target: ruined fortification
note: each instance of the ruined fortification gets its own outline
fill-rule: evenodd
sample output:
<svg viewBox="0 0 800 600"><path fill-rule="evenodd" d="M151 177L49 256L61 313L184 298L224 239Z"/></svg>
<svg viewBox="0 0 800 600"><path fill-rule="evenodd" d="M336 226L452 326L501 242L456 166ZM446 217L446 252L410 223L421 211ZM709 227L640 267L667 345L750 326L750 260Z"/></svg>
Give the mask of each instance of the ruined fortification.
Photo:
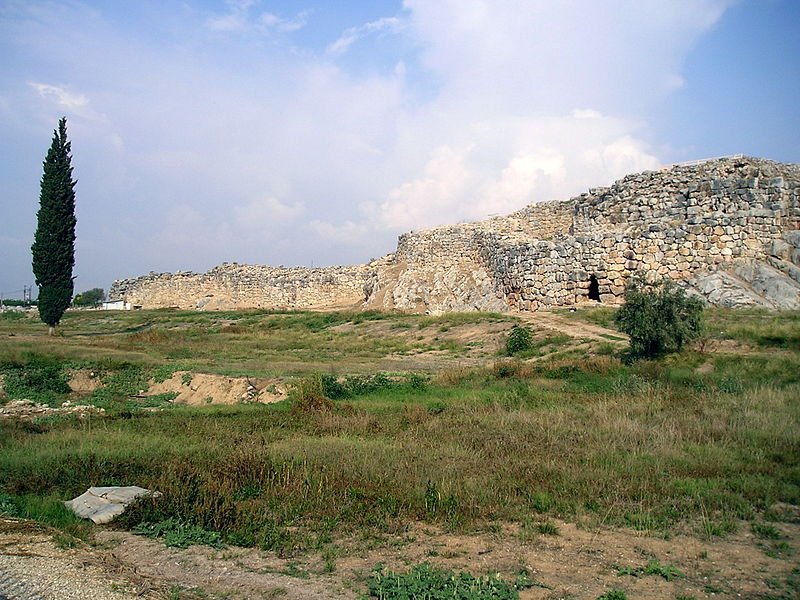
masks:
<svg viewBox="0 0 800 600"><path fill-rule="evenodd" d="M400 235L396 252L366 265L319 268L280 268L225 263L204 274L179 272L148 275L114 282L109 296L143 308L172 307L206 309L254 308L321 309L352 307L438 312L460 310L529 310L595 301L617 304L631 275L640 272L675 279L716 305L800 308L800 166L746 157L729 157L626 176L609 187L593 189L567 201L534 204L507 216Z"/></svg>

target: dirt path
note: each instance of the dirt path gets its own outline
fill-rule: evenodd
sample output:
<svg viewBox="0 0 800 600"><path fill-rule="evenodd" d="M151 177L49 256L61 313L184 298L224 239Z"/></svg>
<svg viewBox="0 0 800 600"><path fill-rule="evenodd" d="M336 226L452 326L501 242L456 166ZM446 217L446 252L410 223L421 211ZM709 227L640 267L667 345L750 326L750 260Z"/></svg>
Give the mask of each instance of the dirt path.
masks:
<svg viewBox="0 0 800 600"><path fill-rule="evenodd" d="M570 318L561 314L550 311L537 311L535 312L521 312L516 314L523 322L534 327L545 327L571 336L575 338L580 338L606 342L619 345L627 344L627 336L615 330Z"/></svg>
<svg viewBox="0 0 800 600"><path fill-rule="evenodd" d="M630 530L599 529L558 521L549 521L557 530L554 536L509 526L493 527L493 532L470 535L448 533L433 525L410 524L403 534L379 539L353 538L336 540L338 558L312 553L289 559L278 558L274 553L231 547L219 550L198 546L185 549L167 548L160 542L118 531L100 530L95 548L69 549L59 548L45 529L34 525L4 520L0 525L0 586L10 570L38 595L19 596L29 598L122 600L129 598L284 598L292 600L363 597L366 577L378 562L403 573L413 564L428 562L437 567L480 574L499 573L511 580L524 570L534 585L520 593L521 600L593 599L612 589L622 590L631 598L649 600L683 598L796 598L800 590L800 575L794 553L800 546L800 523L774 523L781 540L763 540L752 533L748 523L739 523L738 532L725 538L704 539L680 535L668 539L647 536ZM642 572L648 564L660 565L670 577Z"/></svg>

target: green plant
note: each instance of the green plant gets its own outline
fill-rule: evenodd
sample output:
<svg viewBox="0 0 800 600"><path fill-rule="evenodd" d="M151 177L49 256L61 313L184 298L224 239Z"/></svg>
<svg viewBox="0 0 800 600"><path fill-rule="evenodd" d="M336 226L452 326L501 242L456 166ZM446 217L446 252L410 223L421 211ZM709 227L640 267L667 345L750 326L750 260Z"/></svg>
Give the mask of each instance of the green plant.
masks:
<svg viewBox="0 0 800 600"><path fill-rule="evenodd" d="M606 592L597 598L597 600L627 600L628 598L626 592L617 589L613 589Z"/></svg>
<svg viewBox="0 0 800 600"><path fill-rule="evenodd" d="M751 531L758 537L764 539L777 540L783 537L781 533L776 527L772 525L755 522L751 524Z"/></svg>
<svg viewBox="0 0 800 600"><path fill-rule="evenodd" d="M205 545L217 548L224 547L221 535L217 532L209 531L195 525L188 524L174 518L170 518L156 523L143 522L133 528L132 533L153 538L163 538L165 545L169 547L186 548L192 545Z"/></svg>
<svg viewBox="0 0 800 600"><path fill-rule="evenodd" d="M533 349L533 335L531 329L525 326L514 325L511 329L506 340L505 348L507 355L512 356L525 351Z"/></svg>
<svg viewBox="0 0 800 600"><path fill-rule="evenodd" d="M653 358L669 353L681 351L686 343L698 337L702 329L703 304L701 300L685 296L684 290L668 279L657 283L647 284L642 276L635 276L630 281L625 291L625 303L615 315L615 321L619 329L630 337L631 354L636 357Z"/></svg>
<svg viewBox="0 0 800 600"><path fill-rule="evenodd" d="M9 397L17 399L27 399L51 405L60 403L70 391L66 372L61 362L57 359L49 356L36 354L29 354L21 362L14 364L0 365L0 371L5 377L4 388Z"/></svg>
<svg viewBox="0 0 800 600"><path fill-rule="evenodd" d="M557 536L559 533L558 527L550 521L545 521L537 525L538 532L544 535Z"/></svg>
<svg viewBox="0 0 800 600"><path fill-rule="evenodd" d="M617 567L617 572L619 576L627 575L637 577L644 575L653 575L660 576L669 581L674 579L683 577L683 573L672 565L659 563L661 561L654 559L649 561L645 567Z"/></svg>
<svg viewBox="0 0 800 600"><path fill-rule="evenodd" d="M533 585L526 573L521 573L514 583L505 582L498 574L493 574L477 577L465 572L458 573L433 567L428 562L412 567L405 575L385 569L381 564L376 565L367 582L370 597L386 600L396 600L417 598L429 600L441 600L457 598L467 600L510 600L519 598L519 590Z"/></svg>
<svg viewBox="0 0 800 600"><path fill-rule="evenodd" d="M3 492L0 492L0 515L11 517L15 517L19 516L19 511L16 504L11 496Z"/></svg>
<svg viewBox="0 0 800 600"><path fill-rule="evenodd" d="M326 396L322 377L318 375L303 378L294 383L290 391L290 398L292 402L292 412L296 414L309 414L323 412L329 412L333 410L334 406L333 402Z"/></svg>
<svg viewBox="0 0 800 600"><path fill-rule="evenodd" d="M66 134L66 118L62 118L59 122L45 160L40 191L40 206L37 216L37 226L32 247L32 267L39 290L38 302L40 319L49 326L49 333L53 336L55 329L72 299L75 233L75 198L74 187L76 182L72 180L71 147Z"/></svg>

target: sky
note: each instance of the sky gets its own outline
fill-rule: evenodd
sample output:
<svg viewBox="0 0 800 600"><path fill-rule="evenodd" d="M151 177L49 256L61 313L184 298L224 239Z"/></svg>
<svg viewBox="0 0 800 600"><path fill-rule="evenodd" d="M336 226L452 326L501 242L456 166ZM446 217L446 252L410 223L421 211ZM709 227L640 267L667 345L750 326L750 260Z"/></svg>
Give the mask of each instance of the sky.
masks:
<svg viewBox="0 0 800 600"><path fill-rule="evenodd" d="M30 261L43 161L60 117L66 116L76 182L76 293L154 271L204 271L222 262L318 266L361 263L393 251L400 233L507 213L534 202L568 198L631 173L689 160L740 153L786 162L800 162L800 4L797 0L375 0L139 0L135 2L0 0L0 294L21 298L22 287L34 284Z"/></svg>

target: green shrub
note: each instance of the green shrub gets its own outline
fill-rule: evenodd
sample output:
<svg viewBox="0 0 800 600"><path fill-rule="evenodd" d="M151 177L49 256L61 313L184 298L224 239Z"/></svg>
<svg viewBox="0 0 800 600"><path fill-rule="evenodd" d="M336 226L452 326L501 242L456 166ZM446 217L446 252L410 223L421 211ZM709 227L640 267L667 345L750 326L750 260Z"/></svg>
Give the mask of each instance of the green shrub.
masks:
<svg viewBox="0 0 800 600"><path fill-rule="evenodd" d="M351 375L341 377L331 374L320 374L323 395L332 400L341 400L394 389L401 389L421 392L425 390L428 382L427 376L415 373L406 374L402 379L389 377L386 373L381 372L373 374Z"/></svg>
<svg viewBox="0 0 800 600"><path fill-rule="evenodd" d="M506 343L506 352L510 357L525 351L530 350L534 347L532 332L529 327L514 325L510 331Z"/></svg>
<svg viewBox="0 0 800 600"><path fill-rule="evenodd" d="M680 351L686 343L698 337L702 328L702 318L704 306L700 299L687 297L683 289L670 280L666 280L653 284L647 284L641 276L635 276L629 283L625 292L625 303L616 314L615 321L620 331L629 335L631 352L634 357L654 358L668 353Z"/></svg>

